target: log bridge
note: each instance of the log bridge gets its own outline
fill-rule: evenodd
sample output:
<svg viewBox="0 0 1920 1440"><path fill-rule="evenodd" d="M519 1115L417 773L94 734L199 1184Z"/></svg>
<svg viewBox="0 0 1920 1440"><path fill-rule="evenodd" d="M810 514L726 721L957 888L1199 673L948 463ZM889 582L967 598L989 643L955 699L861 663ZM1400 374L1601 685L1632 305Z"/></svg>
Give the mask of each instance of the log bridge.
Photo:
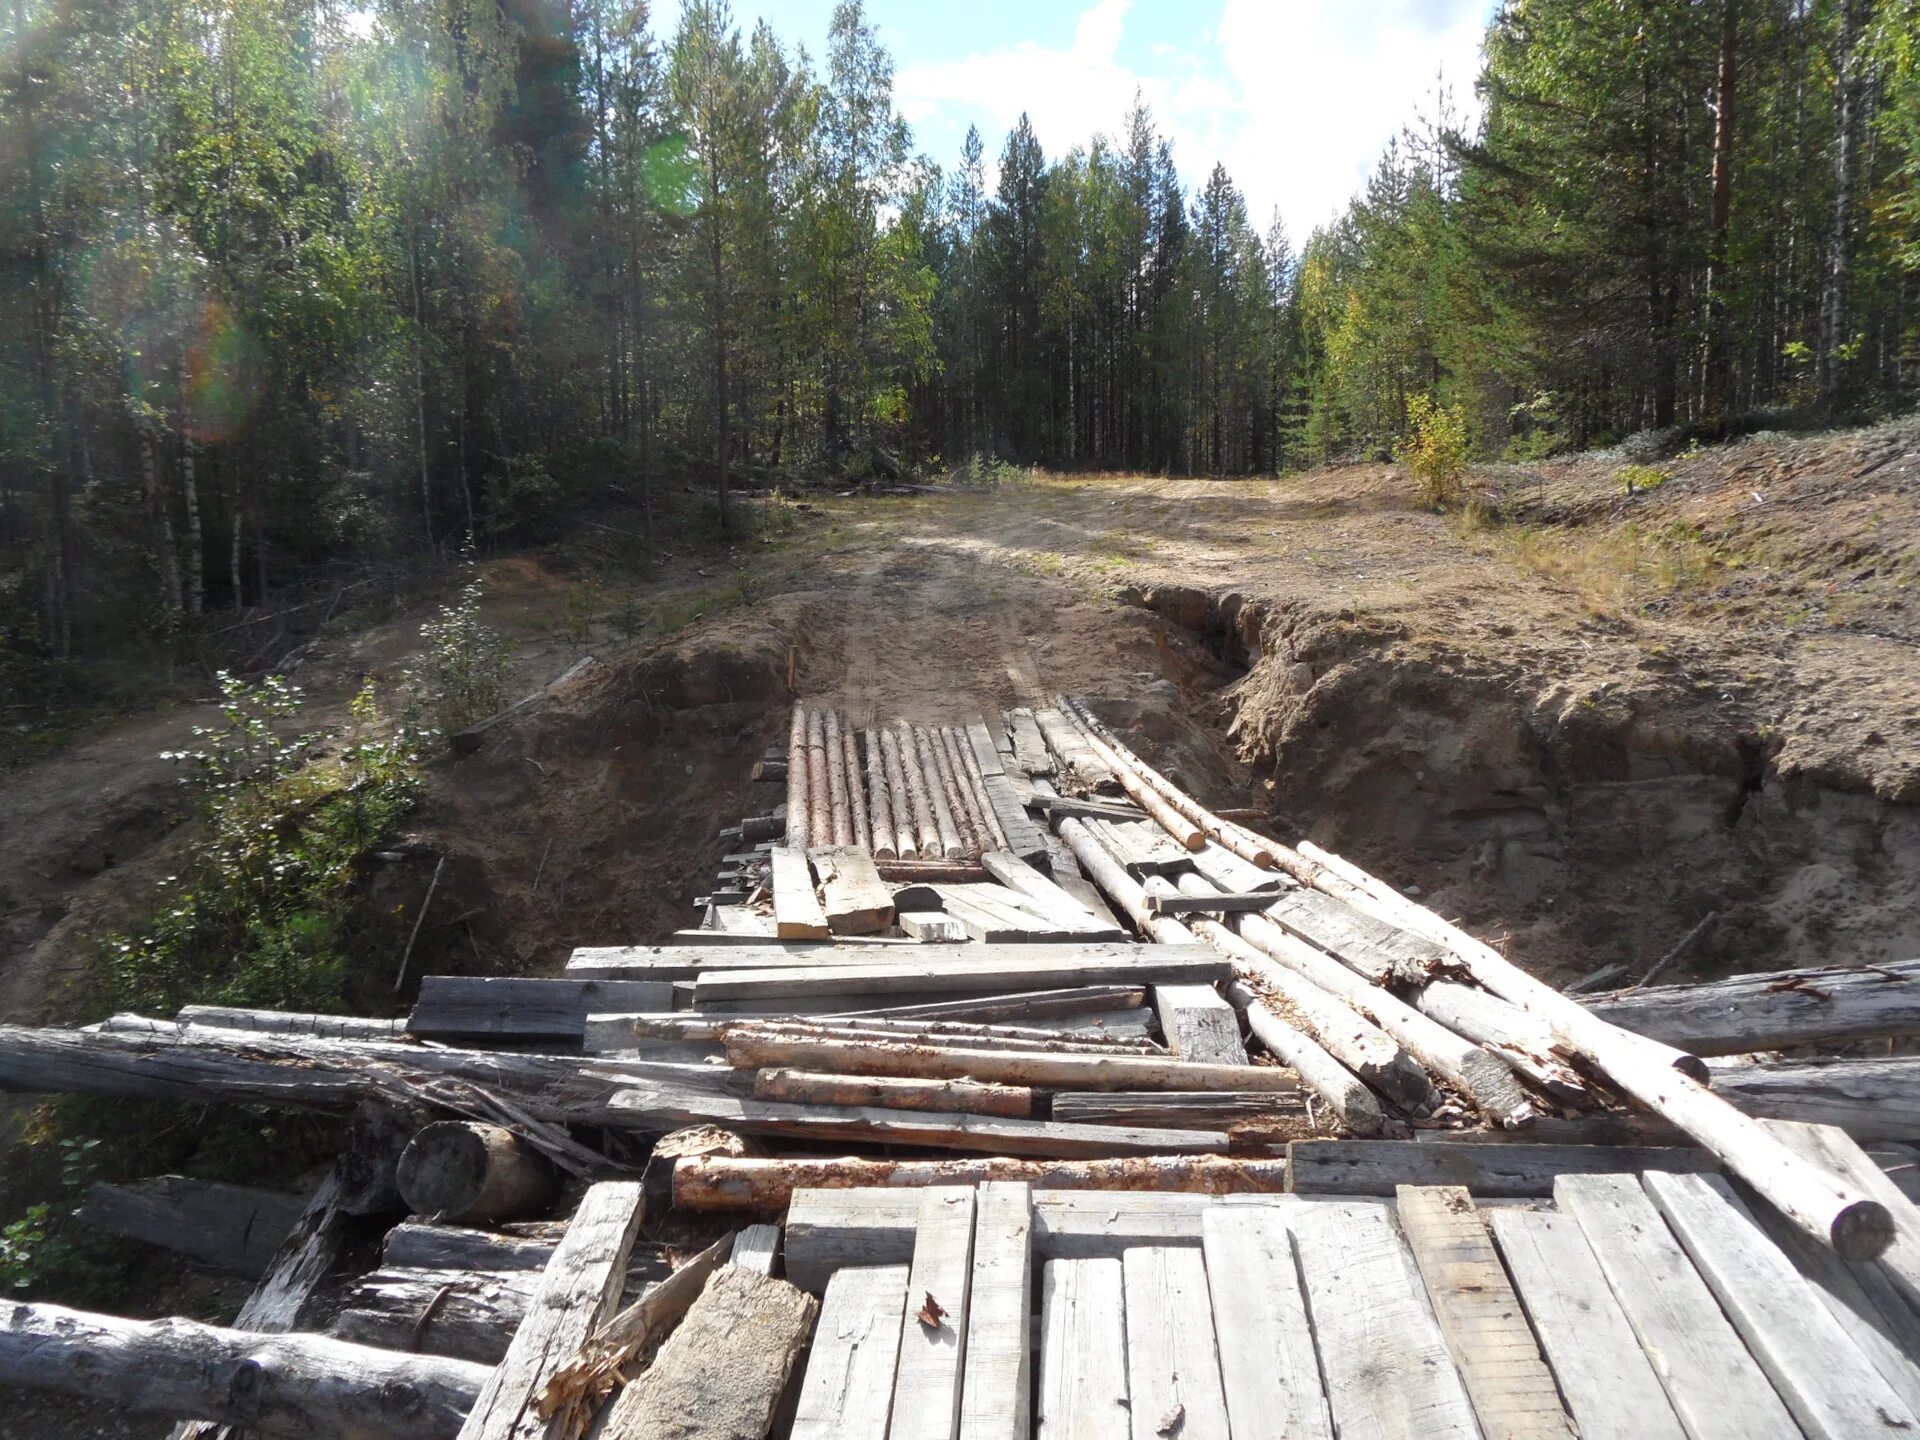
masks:
<svg viewBox="0 0 1920 1440"><path fill-rule="evenodd" d="M175 1176L94 1188L78 1218L258 1282L232 1326L122 1319L20 1300L0 1317L0 1382L102 1397L179 1423L174 1435L535 1436L891 1437L1866 1436L1920 1430L1920 1060L1826 1051L1920 1032L1920 962L1571 997L1336 854L1276 839L1201 803L1137 755L1086 701L934 721L857 722L828 703L798 703L753 771L779 801L721 831L722 863L689 924L658 943L582 948L552 977L425 976L406 1016L371 1018L190 1007L171 1017L115 1016L77 1031L0 1027L0 1089L327 1110L355 1117L341 1163L306 1197ZM375 1269L346 1264L381 1236Z"/></svg>

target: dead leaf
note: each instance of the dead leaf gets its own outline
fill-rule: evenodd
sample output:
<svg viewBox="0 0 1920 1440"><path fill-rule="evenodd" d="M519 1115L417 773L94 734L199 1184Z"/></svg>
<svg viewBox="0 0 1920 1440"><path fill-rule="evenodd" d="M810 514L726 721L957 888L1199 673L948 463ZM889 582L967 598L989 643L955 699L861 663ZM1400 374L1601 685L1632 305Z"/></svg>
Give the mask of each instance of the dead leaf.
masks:
<svg viewBox="0 0 1920 1440"><path fill-rule="evenodd" d="M1185 1415L1184 1404L1176 1403L1161 1419L1156 1429L1156 1433L1163 1436L1169 1436L1175 1433L1183 1426Z"/></svg>
<svg viewBox="0 0 1920 1440"><path fill-rule="evenodd" d="M940 1306L931 1293L927 1291L923 1304L915 1315L920 1324L936 1331L942 1328L947 1312Z"/></svg>

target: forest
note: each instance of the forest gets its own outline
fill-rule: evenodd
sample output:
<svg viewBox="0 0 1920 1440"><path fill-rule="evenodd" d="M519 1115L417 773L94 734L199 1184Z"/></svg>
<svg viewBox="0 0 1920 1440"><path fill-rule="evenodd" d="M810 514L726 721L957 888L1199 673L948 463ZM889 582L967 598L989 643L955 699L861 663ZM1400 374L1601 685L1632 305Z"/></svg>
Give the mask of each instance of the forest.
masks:
<svg viewBox="0 0 1920 1440"><path fill-rule="evenodd" d="M52 688L88 657L166 647L379 563L401 566L553 538L593 505L625 505L649 543L672 515L724 539L740 527L739 488L993 463L1232 476L1391 453L1416 416L1451 415L1481 458L1524 461L1656 429L1699 438L1868 417L1910 404L1920 383L1920 0L1505 0L1488 27L1472 125L1444 97L1390 146L1342 216L1302 237L1255 215L1221 166L1191 191L1147 108L1114 117L1112 137L1063 152L1023 121L990 153L976 130L958 156L921 156L895 102L890 54L857 0L839 5L820 56L713 0L658 11L624 0L9 0L0 45L0 681L17 694Z"/></svg>

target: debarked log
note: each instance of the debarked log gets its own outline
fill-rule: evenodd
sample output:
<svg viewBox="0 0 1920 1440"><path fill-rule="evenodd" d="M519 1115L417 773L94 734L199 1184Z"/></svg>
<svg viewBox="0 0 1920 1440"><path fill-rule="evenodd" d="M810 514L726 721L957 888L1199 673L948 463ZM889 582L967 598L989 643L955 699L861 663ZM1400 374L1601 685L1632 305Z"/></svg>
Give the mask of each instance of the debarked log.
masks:
<svg viewBox="0 0 1920 1440"><path fill-rule="evenodd" d="M1707 984L1641 988L1587 999L1587 1007L1602 1019L1640 1035L1700 1055L1742 1054L1760 1050L1920 1033L1920 960L1885 965L1780 971L1746 975Z"/></svg>
<svg viewBox="0 0 1920 1440"><path fill-rule="evenodd" d="M439 1356L401 1353L310 1334L267 1334L223 1329L180 1318L139 1321L46 1305L0 1302L0 1383L113 1402L162 1417L212 1420L239 1425L256 1434L302 1440L317 1435L405 1440L453 1440L488 1374L486 1366Z"/></svg>
<svg viewBox="0 0 1920 1440"><path fill-rule="evenodd" d="M470 1271L382 1269L359 1278L349 1289L328 1331L336 1337L388 1349L440 1355L491 1366L503 1357L539 1280L539 1271L476 1272Z"/></svg>
<svg viewBox="0 0 1920 1440"><path fill-rule="evenodd" d="M550 1162L512 1132L500 1126L460 1121L442 1121L427 1125L416 1134L400 1157L397 1176L399 1193L413 1212L456 1223L518 1220L542 1213L557 1196L559 1178Z"/></svg>

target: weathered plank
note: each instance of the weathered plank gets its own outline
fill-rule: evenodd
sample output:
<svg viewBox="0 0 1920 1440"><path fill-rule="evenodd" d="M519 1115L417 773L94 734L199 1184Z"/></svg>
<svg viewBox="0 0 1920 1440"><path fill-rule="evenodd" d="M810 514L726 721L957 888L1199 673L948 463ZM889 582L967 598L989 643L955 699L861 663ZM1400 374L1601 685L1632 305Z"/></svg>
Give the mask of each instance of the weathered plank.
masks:
<svg viewBox="0 0 1920 1440"><path fill-rule="evenodd" d="M1289 1144L1290 1188L1300 1192L1363 1195L1392 1195L1400 1185L1456 1185L1482 1198L1538 1197L1551 1194L1557 1177L1570 1174L1608 1174L1646 1170L1698 1171L1718 1169L1718 1162L1709 1151L1687 1147L1627 1147L1383 1141L1309 1140Z"/></svg>
<svg viewBox="0 0 1920 1440"><path fill-rule="evenodd" d="M93 1184L73 1217L95 1228L176 1251L201 1264L252 1279L264 1274L307 1203L300 1196L179 1176L161 1176L127 1184Z"/></svg>
<svg viewBox="0 0 1920 1440"><path fill-rule="evenodd" d="M1569 1175L1556 1182L1554 1199L1580 1226L1681 1421L1692 1440L1792 1440L1800 1431L1634 1175Z"/></svg>
<svg viewBox="0 0 1920 1440"><path fill-rule="evenodd" d="M818 1306L816 1300L787 1283L735 1264L720 1267L640 1376L621 1390L594 1432L598 1440L736 1440L767 1435L795 1360L807 1342Z"/></svg>
<svg viewBox="0 0 1920 1440"><path fill-rule="evenodd" d="M1920 1312L1920 1212L1851 1137L1837 1127L1782 1121L1765 1121L1766 1128L1791 1151L1842 1181L1858 1188L1884 1204L1894 1224L1894 1241L1878 1261L1882 1273L1916 1310Z"/></svg>
<svg viewBox="0 0 1920 1440"><path fill-rule="evenodd" d="M772 1275L778 1256L782 1229L778 1224L762 1223L742 1227L735 1236L729 1263L764 1275Z"/></svg>
<svg viewBox="0 0 1920 1440"><path fill-rule="evenodd" d="M407 1022L407 1031L416 1037L449 1040L481 1038L522 1041L550 1040L578 1044L582 1038L588 1013L659 1010L671 1007L672 993L669 983L656 980L591 980L576 978L429 975L422 978L419 997Z"/></svg>
<svg viewBox="0 0 1920 1440"><path fill-rule="evenodd" d="M1206 1266L1201 1252L1191 1247L1147 1246L1126 1249L1122 1258L1131 1440L1164 1440L1169 1435L1226 1436L1228 1420L1218 1361Z"/></svg>
<svg viewBox="0 0 1920 1440"><path fill-rule="evenodd" d="M389 1231L382 1247L382 1263L386 1268L497 1271L538 1271L545 1268L565 1224L558 1222L516 1227L514 1233L506 1234L481 1229L404 1221Z"/></svg>
<svg viewBox="0 0 1920 1440"><path fill-rule="evenodd" d="M1038 1440L1129 1440L1131 1429L1127 1365L1122 1261L1116 1258L1050 1259L1042 1269L1042 1334L1039 1361Z"/></svg>
<svg viewBox="0 0 1920 1440"><path fill-rule="evenodd" d="M918 912L902 911L896 917L905 934L922 943L963 943L969 939L966 929L959 920L943 912L935 911Z"/></svg>
<svg viewBox="0 0 1920 1440"><path fill-rule="evenodd" d="M975 1192L969 1187L932 1187L921 1193L894 1380L890 1440L952 1440L958 1429L966 1338L969 1334Z"/></svg>
<svg viewBox="0 0 1920 1440"><path fill-rule="evenodd" d="M872 934L890 928L895 915L891 892L880 877L870 853L853 848L823 848L810 851L811 864L819 878L823 895L823 906L829 928L834 935Z"/></svg>
<svg viewBox="0 0 1920 1440"><path fill-rule="evenodd" d="M815 890L811 871L805 852L778 846L771 852L772 884L777 936L781 939L828 939L832 932Z"/></svg>
<svg viewBox="0 0 1920 1440"><path fill-rule="evenodd" d="M982 856L982 865L997 882L1020 897L1024 907L1042 915L1064 929L1101 933L1087 938L1126 939L1126 934L1108 920L1103 920L1032 865L1016 855L1001 851L990 851Z"/></svg>
<svg viewBox="0 0 1920 1440"><path fill-rule="evenodd" d="M1013 760L1015 768L1031 776L1048 776L1054 773L1054 763L1031 710L1024 708L1017 708L1007 711L1007 724L1013 747Z"/></svg>
<svg viewBox="0 0 1920 1440"><path fill-rule="evenodd" d="M1029 816L1023 798L1023 783L1005 774L987 774L983 781L984 791L1012 854L1025 861L1038 861L1048 854L1047 834Z"/></svg>
<svg viewBox="0 0 1920 1440"><path fill-rule="evenodd" d="M620 1298L628 1259L641 1219L641 1186L631 1182L603 1182L590 1187L543 1273L528 1314L502 1361L495 1367L460 1432L461 1440L516 1440L548 1434L548 1425L539 1419L535 1405L548 1379L574 1356Z"/></svg>
<svg viewBox="0 0 1920 1440"><path fill-rule="evenodd" d="M1442 1333L1446 1339L1487 1440L1570 1440L1573 1433L1548 1369L1488 1233L1466 1189L1455 1187L1402 1187L1396 1192L1397 1217L1425 1284Z"/></svg>
<svg viewBox="0 0 1920 1440"><path fill-rule="evenodd" d="M1026 1440L1030 1432L1031 1388L1029 1359L1032 1273L1031 1250L1031 1190L1025 1182L988 1182L978 1188L959 1430L960 1440Z"/></svg>
<svg viewBox="0 0 1920 1440"><path fill-rule="evenodd" d="M1166 1041L1175 1056L1188 1062L1224 1065L1249 1065L1235 1010L1211 986L1196 984L1157 984L1151 988L1154 1003Z"/></svg>
<svg viewBox="0 0 1920 1440"><path fill-rule="evenodd" d="M978 994L1058 988L1082 984L1204 983L1231 978L1231 964L1205 945L1080 944L1001 947L970 946L929 961L911 950L879 961L704 973L695 984L696 1008L733 1000L818 999L883 992L902 996L917 993Z"/></svg>
<svg viewBox="0 0 1920 1440"><path fill-rule="evenodd" d="M1209 1205L1202 1213L1202 1243L1210 1284L1211 1304L1228 1415L1235 1440L1333 1440L1332 1426L1285 1216L1278 1207Z"/></svg>
<svg viewBox="0 0 1920 1440"><path fill-rule="evenodd" d="M1830 1440L1916 1432L1920 1422L1857 1347L1785 1256L1766 1238L1720 1177L1654 1174L1644 1177L1645 1188L1759 1364L1806 1434Z"/></svg>
<svg viewBox="0 0 1920 1440"><path fill-rule="evenodd" d="M1512 1208L1495 1208L1488 1214L1498 1245L1583 1440L1685 1440L1686 1434L1577 1222L1563 1214Z"/></svg>
<svg viewBox="0 0 1920 1440"><path fill-rule="evenodd" d="M1480 1433L1468 1395L1422 1291L1420 1278L1402 1240L1382 1210L1337 1205L1305 1206L1287 1212L1314 1327L1327 1398L1341 1440L1395 1440L1416 1435L1428 1440L1478 1440Z"/></svg>
<svg viewBox="0 0 1920 1440"><path fill-rule="evenodd" d="M339 1309L327 1329L341 1339L399 1350L411 1350L493 1365L504 1357L538 1282L538 1272L518 1271L495 1272L379 1269L357 1278L342 1296Z"/></svg>
<svg viewBox="0 0 1920 1440"><path fill-rule="evenodd" d="M789 1440L885 1440L893 1393L892 1380L899 1348L909 1272L907 1265L840 1269L828 1280Z"/></svg>

